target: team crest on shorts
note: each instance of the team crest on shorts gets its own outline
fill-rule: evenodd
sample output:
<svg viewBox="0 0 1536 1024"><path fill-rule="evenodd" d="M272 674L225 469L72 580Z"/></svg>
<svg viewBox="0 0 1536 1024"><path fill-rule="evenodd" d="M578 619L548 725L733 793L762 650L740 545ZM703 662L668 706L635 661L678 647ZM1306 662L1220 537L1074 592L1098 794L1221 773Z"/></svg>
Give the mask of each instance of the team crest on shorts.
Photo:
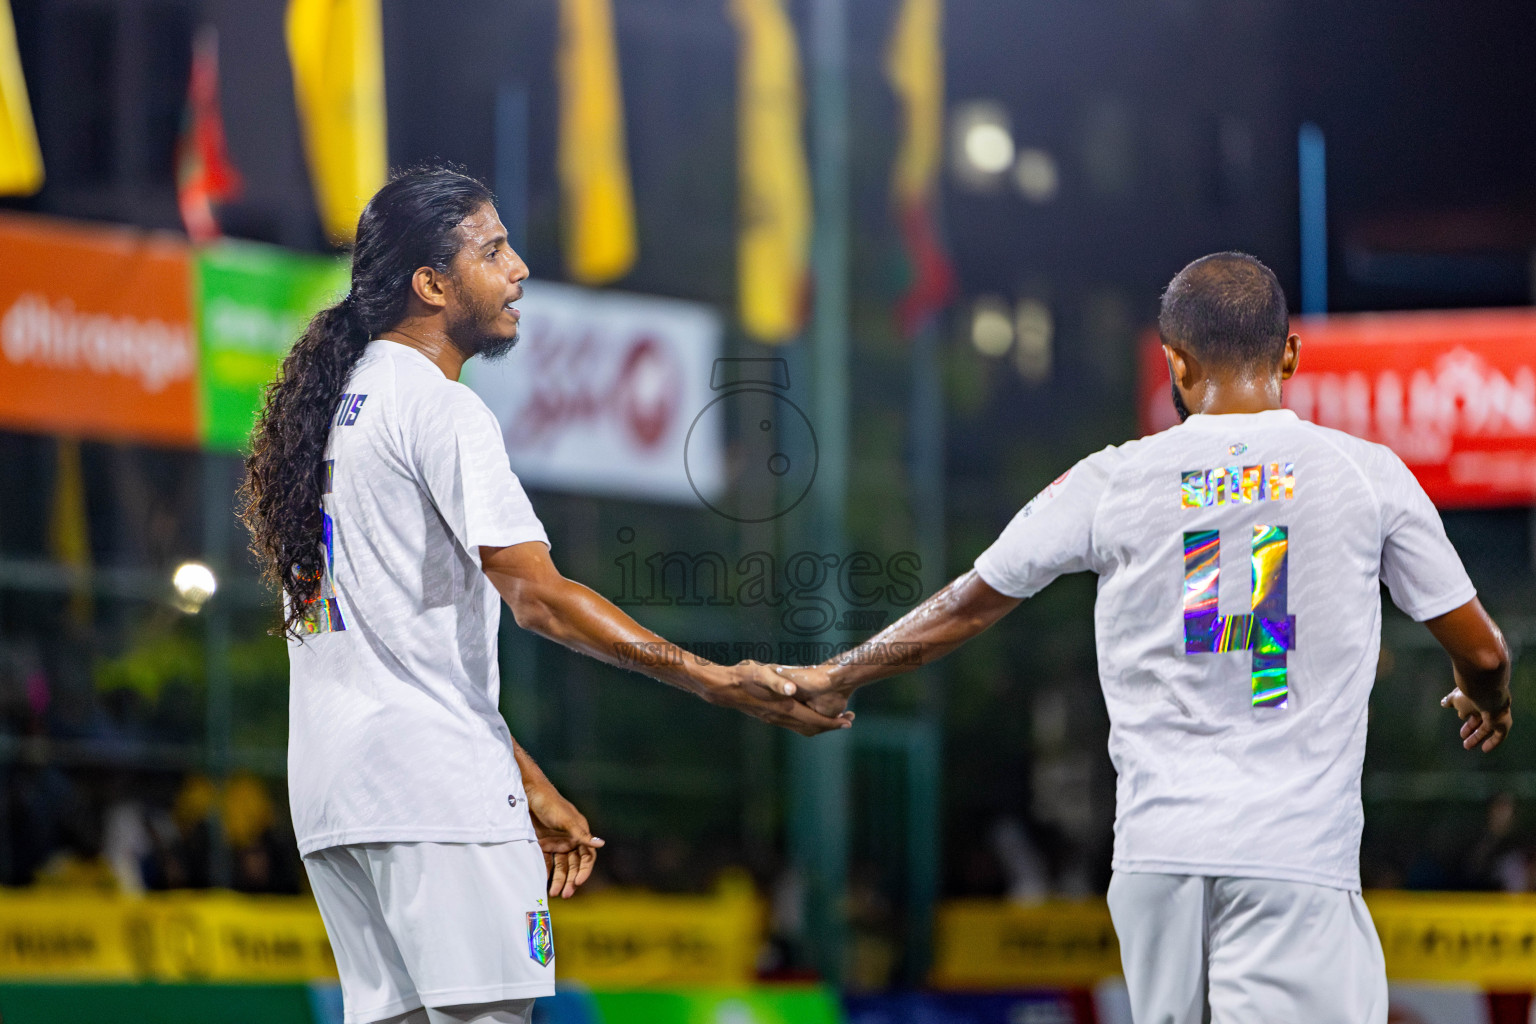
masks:
<svg viewBox="0 0 1536 1024"><path fill-rule="evenodd" d="M551 920L549 911L527 912L528 941L530 957L541 966L547 966L552 961L554 953Z"/></svg>

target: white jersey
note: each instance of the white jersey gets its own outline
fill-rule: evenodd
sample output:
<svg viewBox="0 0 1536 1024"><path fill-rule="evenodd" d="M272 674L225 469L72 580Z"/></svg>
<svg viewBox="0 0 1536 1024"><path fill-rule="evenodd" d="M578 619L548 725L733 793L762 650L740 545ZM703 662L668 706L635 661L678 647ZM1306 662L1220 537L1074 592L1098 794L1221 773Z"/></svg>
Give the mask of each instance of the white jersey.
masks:
<svg viewBox="0 0 1536 1024"><path fill-rule="evenodd" d="M324 458L323 527L327 562L319 600L310 608L308 636L289 642L291 672L289 778L292 813L300 852L362 842L495 842L535 838L509 731L499 711L498 630L501 600L480 566L479 547L549 541L510 466L498 424L477 394L446 377L426 356L402 344L372 341L351 374L336 410Z"/></svg>
<svg viewBox="0 0 1536 1024"><path fill-rule="evenodd" d="M983 580L1006 596L1029 597L1062 573L1091 570L1100 576L1095 616L1099 674L1111 723L1109 750L1118 774L1113 868L1120 871L1267 878L1359 889L1358 857L1363 818L1360 791L1369 695L1376 673L1380 639L1380 583L1385 581L1397 606L1421 622L1471 601L1476 594L1431 502L1410 472L1391 450L1274 410L1256 414L1191 416L1184 425L1088 456L1029 503L974 565Z"/></svg>

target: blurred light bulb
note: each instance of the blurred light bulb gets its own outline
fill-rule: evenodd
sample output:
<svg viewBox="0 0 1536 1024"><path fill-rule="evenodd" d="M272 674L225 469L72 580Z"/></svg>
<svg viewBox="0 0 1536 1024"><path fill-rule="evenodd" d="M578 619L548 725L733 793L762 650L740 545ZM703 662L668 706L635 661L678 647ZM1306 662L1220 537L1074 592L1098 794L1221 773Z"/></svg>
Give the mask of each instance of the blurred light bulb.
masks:
<svg viewBox="0 0 1536 1024"><path fill-rule="evenodd" d="M190 614L195 614L213 596L217 589L217 581L215 575L207 565L198 562L190 561L178 566L172 578L172 584L176 594L176 604L179 609Z"/></svg>
<svg viewBox="0 0 1536 1024"><path fill-rule="evenodd" d="M1003 126L995 123L983 123L971 126L965 137L964 144L966 157L976 169L986 174L999 174L1013 162L1014 144L1011 136Z"/></svg>
<svg viewBox="0 0 1536 1024"><path fill-rule="evenodd" d="M1041 149L1027 148L1020 151L1014 169L1014 183L1027 200L1040 204L1048 203L1055 198L1059 189L1059 177L1056 161L1050 153Z"/></svg>
<svg viewBox="0 0 1536 1024"><path fill-rule="evenodd" d="M989 190L997 187L1014 161L1015 146L1007 110L995 101L982 100L965 103L956 107L951 118L952 142L952 162L955 175L964 184L980 190Z"/></svg>
<svg viewBox="0 0 1536 1024"><path fill-rule="evenodd" d="M1007 305L1002 299L994 297L982 297L973 304L971 323L971 341L976 350L985 356L996 357L1006 354L1014 339L1014 328Z"/></svg>
<svg viewBox="0 0 1536 1024"><path fill-rule="evenodd" d="M1017 345L1014 352L1014 362L1021 376L1032 383L1042 381L1050 376L1052 364L1052 345L1054 330L1053 316L1048 305L1039 299L1030 298L1020 301L1015 311L1014 324L1017 337Z"/></svg>

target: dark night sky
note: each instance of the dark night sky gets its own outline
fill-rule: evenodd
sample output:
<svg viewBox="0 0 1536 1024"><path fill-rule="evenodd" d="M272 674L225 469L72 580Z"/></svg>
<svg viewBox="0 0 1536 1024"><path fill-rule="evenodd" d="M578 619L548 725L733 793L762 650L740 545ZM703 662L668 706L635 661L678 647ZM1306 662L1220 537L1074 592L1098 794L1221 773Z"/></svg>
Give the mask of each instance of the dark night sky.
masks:
<svg viewBox="0 0 1536 1024"><path fill-rule="evenodd" d="M1335 303L1347 308L1525 302L1530 298L1528 255L1536 237L1536 8L1529 0L1371 0L948 0L949 98L998 100L1009 109L1020 144L1046 146L1062 163L1062 197L1049 207L1029 207L1017 197L979 197L951 188L947 213L968 290L1014 292L1039 277L1058 289L1108 279L1139 295L1155 289L1184 259L1219 246L1251 247L1295 284L1295 129L1303 119L1319 122L1328 136ZM307 203L282 46L280 3L13 0L19 35L51 173L44 195L15 205L82 216L176 226L163 134L174 133L186 67L178 32L207 17L222 29L224 106L232 150L250 185L246 201L227 212L231 231L303 245L319 244ZM724 302L731 279L717 255L734 231L734 35L723 0L628 0L616 6L633 158L649 263L630 285ZM489 122L496 84L512 78L530 86L533 117L533 253L543 273L559 273L553 168L555 5L552 0L465 0L450 7L418 0L384 0L392 157L401 162L439 154L492 173ZM851 0L856 199L873 219L880 216L893 133L891 103L879 70L895 0ZM125 181L107 188L71 180L66 166L83 152L115 153ZM1108 188L1086 168L1093 149L1124 166L1126 181ZM1234 166L1219 155L1234 129L1246 155ZM1371 263L1360 251L1416 256ZM115 118L110 143L87 137ZM803 32L808 0L791 0Z"/></svg>

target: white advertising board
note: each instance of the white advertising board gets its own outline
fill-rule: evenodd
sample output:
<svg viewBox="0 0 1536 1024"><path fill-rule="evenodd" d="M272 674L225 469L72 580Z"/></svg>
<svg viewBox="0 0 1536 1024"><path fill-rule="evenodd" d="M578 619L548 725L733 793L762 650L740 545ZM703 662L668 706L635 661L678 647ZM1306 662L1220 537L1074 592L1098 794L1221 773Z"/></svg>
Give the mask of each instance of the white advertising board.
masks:
<svg viewBox="0 0 1536 1024"><path fill-rule="evenodd" d="M714 398L710 375L721 346L721 323L714 310L701 304L536 281L525 285L519 343L511 353L495 361L470 360L462 380L482 397L501 423L513 470L527 487L637 499L694 503L716 497L724 488L724 442L718 417L698 417Z"/></svg>

